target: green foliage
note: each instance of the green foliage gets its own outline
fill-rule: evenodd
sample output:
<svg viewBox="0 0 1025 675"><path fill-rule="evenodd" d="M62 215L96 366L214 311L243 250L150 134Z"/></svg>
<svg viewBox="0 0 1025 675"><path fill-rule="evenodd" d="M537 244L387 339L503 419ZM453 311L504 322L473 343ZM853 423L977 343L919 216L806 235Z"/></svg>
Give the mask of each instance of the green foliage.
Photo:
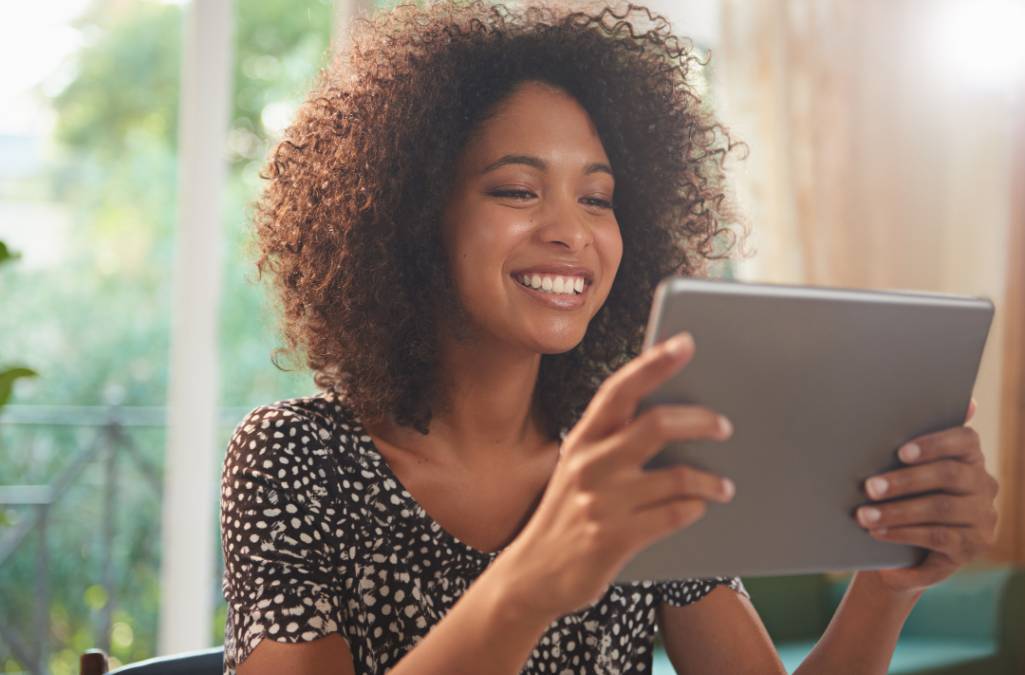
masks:
<svg viewBox="0 0 1025 675"><path fill-rule="evenodd" d="M20 257L19 253L10 250L4 242L0 240L0 265L14 260Z"/></svg>
<svg viewBox="0 0 1025 675"><path fill-rule="evenodd" d="M36 372L28 368L27 367L13 367L0 371L0 408L2 408L10 399L15 381L20 378L28 378L37 376Z"/></svg>
<svg viewBox="0 0 1025 675"><path fill-rule="evenodd" d="M52 100L59 154L40 191L73 213L67 259L53 268L4 268L4 310L0 315L1 352L40 366L44 376L18 384L19 402L44 405L92 405L116 402L128 405L162 405L165 399L171 313L170 275L176 214L178 90L183 17L181 5L153 0L95 0L77 23L85 38L73 61L72 78ZM277 342L274 316L264 290L253 283L253 265L243 249L249 236L247 207L260 189L257 173L273 139L275 123L296 107L327 57L331 18L329 0L237 0L233 91L228 154L230 161L224 220L224 285L220 311L221 399L224 406L252 406L313 391L308 373L281 374L269 361ZM102 578L99 542L104 481L101 461L88 467L50 514L50 662L53 672L74 672L78 652L101 643L97 630L104 605L114 603L111 654L123 663L151 656L155 651L158 587L160 499L128 462L119 463L114 564L116 584L107 598L95 591ZM0 425L0 484L52 482L73 454L94 442L96 429L15 427ZM31 540L0 567L0 605L11 626L30 626L34 603L35 545ZM161 467L165 439L163 429L131 431L140 453L155 467ZM0 640L0 671L22 668ZM223 636L224 604L215 613L216 642ZM30 515L27 510L0 513L10 524ZM231 429L222 429L219 441L224 448ZM2 246L0 263L13 256Z"/></svg>
<svg viewBox="0 0 1025 675"><path fill-rule="evenodd" d="M10 400L15 382L19 379L37 377L36 372L24 366L9 366L0 371L0 410ZM10 262L19 258L20 254L10 250L4 242L0 240L0 265ZM0 511L0 525L5 524L6 514Z"/></svg>
<svg viewBox="0 0 1025 675"><path fill-rule="evenodd" d="M97 154L106 162L114 162L130 153L133 138L142 137L164 143L171 152L176 136L179 81L179 44L181 40L181 11L177 5L149 2L118 2L114 0L100 0L92 4L74 25L83 35L92 37L93 41L78 53L75 62L76 76L52 102L58 112L57 137L66 147Z"/></svg>

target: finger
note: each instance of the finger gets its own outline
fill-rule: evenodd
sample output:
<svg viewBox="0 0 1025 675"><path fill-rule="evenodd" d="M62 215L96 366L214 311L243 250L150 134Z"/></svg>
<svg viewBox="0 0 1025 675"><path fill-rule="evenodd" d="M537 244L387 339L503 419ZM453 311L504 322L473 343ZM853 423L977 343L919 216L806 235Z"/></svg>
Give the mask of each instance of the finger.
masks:
<svg viewBox="0 0 1025 675"><path fill-rule="evenodd" d="M614 373L601 384L578 424L571 432L579 435L576 440L597 440L620 428L633 417L640 400L666 381L692 358L695 349L692 336L685 332L649 348Z"/></svg>
<svg viewBox="0 0 1025 675"><path fill-rule="evenodd" d="M946 525L965 526L982 525L985 520L986 506L980 498L939 494L859 507L856 513L858 522L864 527L869 528L921 525Z"/></svg>
<svg viewBox="0 0 1025 675"><path fill-rule="evenodd" d="M866 479L864 486L867 495L873 499L886 499L938 490L957 495L980 494L988 492L991 488L990 477L976 465L971 465L954 460L938 460L930 463L899 469Z"/></svg>
<svg viewBox="0 0 1025 675"><path fill-rule="evenodd" d="M638 550L646 547L655 541L693 524L706 514L707 507L704 501L696 499L681 499L638 511L620 521L618 527L622 528L624 539L633 543L634 548Z"/></svg>
<svg viewBox="0 0 1025 675"><path fill-rule="evenodd" d="M965 423L970 422L972 418L973 418L977 408L976 400L973 397L970 402L968 408L966 416Z"/></svg>
<svg viewBox="0 0 1025 675"><path fill-rule="evenodd" d="M959 426L916 438L901 447L898 451L899 459L908 464L919 464L946 458L955 459L969 463L983 463L983 457L978 432L971 427Z"/></svg>
<svg viewBox="0 0 1025 675"><path fill-rule="evenodd" d="M643 472L623 485L621 493L625 496L629 512L654 507L666 501L677 499L698 499L723 503L730 502L735 492L734 484L728 479L687 466L678 466Z"/></svg>
<svg viewBox="0 0 1025 675"><path fill-rule="evenodd" d="M988 547L971 529L945 526L931 526L929 527L913 527L881 528L869 531L870 535L877 540L912 545L941 553L958 562L965 562L972 559Z"/></svg>
<svg viewBox="0 0 1025 675"><path fill-rule="evenodd" d="M703 406L665 406L651 407L626 426L597 445L588 470L596 476L606 475L617 468L624 466L641 466L670 442L676 440L695 440L702 439L725 440L732 434L732 426L726 418Z"/></svg>

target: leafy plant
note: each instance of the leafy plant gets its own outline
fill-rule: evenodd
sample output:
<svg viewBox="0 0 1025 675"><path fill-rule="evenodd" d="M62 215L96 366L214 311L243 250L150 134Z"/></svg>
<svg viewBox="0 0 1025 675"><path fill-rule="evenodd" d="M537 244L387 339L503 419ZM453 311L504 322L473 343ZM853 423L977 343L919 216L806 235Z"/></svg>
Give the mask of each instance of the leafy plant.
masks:
<svg viewBox="0 0 1025 675"><path fill-rule="evenodd" d="M19 402L45 406L164 405L167 387L171 300L169 283L176 216L177 132L182 4L147 0L90 0L75 27L87 38L70 58L69 78L48 94L55 116L54 155L37 182L37 190L68 213L68 228L60 233L63 254L59 265L2 268L4 309L0 314L0 371L10 357L47 367L37 386L16 392ZM312 391L309 375L279 373L270 362L270 350L278 344L272 310L261 288L253 283L252 263L243 250L249 235L247 207L262 186L257 175L276 136L326 58L332 17L330 0L238 0L236 4L235 55L224 215L224 282L220 315L221 405L243 408ZM118 472L112 588L103 589L102 554L94 530L103 519L104 462L89 464L50 515L49 673L77 673L79 652L103 644L104 613L112 607L109 653L120 662L138 661L155 653L160 592L159 497L129 461ZM72 452L94 441L93 427L10 425L0 426L0 484L49 483L67 464ZM7 559L0 571L0 607L9 624L30 626L34 608L35 555L31 545ZM124 428L157 475L161 472L166 441L164 428ZM0 673L25 670L0 638ZM216 607L211 642L223 640L225 608L222 600ZM233 423L226 423L217 442L226 448ZM0 249L3 261L17 255Z"/></svg>
<svg viewBox="0 0 1025 675"><path fill-rule="evenodd" d="M24 366L8 366L0 371L0 410L9 400L12 393L14 384L16 380L24 378L36 377L37 373L31 369ZM10 250L4 242L0 240L0 265L13 261L19 258L20 254Z"/></svg>

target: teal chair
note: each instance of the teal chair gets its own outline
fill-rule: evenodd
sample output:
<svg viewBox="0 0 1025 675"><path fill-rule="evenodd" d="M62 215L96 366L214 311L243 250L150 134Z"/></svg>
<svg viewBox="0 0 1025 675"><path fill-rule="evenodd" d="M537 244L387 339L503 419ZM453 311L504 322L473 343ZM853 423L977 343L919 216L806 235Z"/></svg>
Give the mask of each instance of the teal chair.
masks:
<svg viewBox="0 0 1025 675"><path fill-rule="evenodd" d="M1025 671L1025 568L964 569L951 578L926 591L904 625L889 671L890 675L1022 675ZM848 584L849 577L836 578L824 575L743 579L755 605L789 673L793 673L823 633ZM664 651L659 648L655 654L653 675L672 675L674 671Z"/></svg>

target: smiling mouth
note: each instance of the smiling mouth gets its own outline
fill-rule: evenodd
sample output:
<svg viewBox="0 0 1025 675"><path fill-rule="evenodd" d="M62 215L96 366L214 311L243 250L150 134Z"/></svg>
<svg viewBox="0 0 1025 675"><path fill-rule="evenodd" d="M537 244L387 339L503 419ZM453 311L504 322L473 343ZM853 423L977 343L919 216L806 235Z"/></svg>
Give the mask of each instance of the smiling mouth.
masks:
<svg viewBox="0 0 1025 675"><path fill-rule="evenodd" d="M515 281L528 289L555 296L578 296L584 293L590 283L581 276L576 276L541 274L531 274L516 274L512 275Z"/></svg>

